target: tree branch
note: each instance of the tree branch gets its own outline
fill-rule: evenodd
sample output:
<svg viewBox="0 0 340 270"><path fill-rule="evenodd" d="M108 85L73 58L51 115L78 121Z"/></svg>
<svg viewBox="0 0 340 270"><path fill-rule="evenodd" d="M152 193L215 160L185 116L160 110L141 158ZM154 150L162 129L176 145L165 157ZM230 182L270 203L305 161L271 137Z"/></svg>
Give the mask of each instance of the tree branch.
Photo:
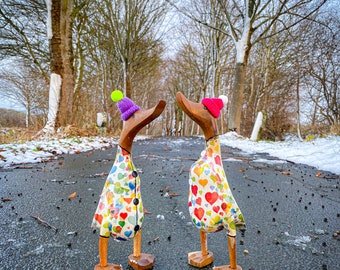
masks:
<svg viewBox="0 0 340 270"><path fill-rule="evenodd" d="M327 1L328 0L322 0L322 3L320 4L314 9L306 15L304 16L299 15L295 13L290 14L293 15L299 17L300 17L300 19L289 25L281 29L274 33L267 36L264 36L269 30L275 21L283 14L289 14L291 10L297 6L292 7L282 13L281 12L284 6L283 4L280 8L280 12L277 13L270 23L266 28L253 43L256 43L262 40L272 37L285 31L290 29L298 24L302 21L307 19L314 13L320 9ZM260 24L260 25L253 29L256 30L261 25L263 25L263 23Z"/></svg>
<svg viewBox="0 0 340 270"><path fill-rule="evenodd" d="M47 227L48 228L55 230L56 234L58 231L59 230L55 227L51 225L47 222L41 219L40 217L36 216L30 216L37 221L39 223Z"/></svg>
<svg viewBox="0 0 340 270"><path fill-rule="evenodd" d="M193 16L187 12L181 9L171 1L170 0L166 0L166 2L167 2L179 12L185 16L186 17L198 23L208 27L212 29L220 32L228 36L229 36L229 33L224 31L225 30L216 27Z"/></svg>

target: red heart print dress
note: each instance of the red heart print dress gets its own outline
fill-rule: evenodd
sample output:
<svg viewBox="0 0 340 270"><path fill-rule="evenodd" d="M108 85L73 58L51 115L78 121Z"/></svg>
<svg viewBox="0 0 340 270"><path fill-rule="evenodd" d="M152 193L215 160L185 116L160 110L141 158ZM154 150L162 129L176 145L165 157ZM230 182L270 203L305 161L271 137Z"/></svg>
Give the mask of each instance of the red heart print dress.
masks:
<svg viewBox="0 0 340 270"><path fill-rule="evenodd" d="M118 145L115 161L107 178L101 194L100 198L92 223L91 227L100 229L100 235L104 237L112 236L118 240L127 240L134 237L135 235L141 228L144 216L140 188L140 179L131 158L131 154L119 146Z"/></svg>
<svg viewBox="0 0 340 270"><path fill-rule="evenodd" d="M245 224L243 216L231 192L223 167L220 151L220 140L218 136L207 141L205 150L201 154L200 158L191 166L189 182L189 192L188 203L189 211L192 221L197 228L207 233L216 232L226 228L227 235L236 237L236 229L243 230L245 229Z"/></svg>

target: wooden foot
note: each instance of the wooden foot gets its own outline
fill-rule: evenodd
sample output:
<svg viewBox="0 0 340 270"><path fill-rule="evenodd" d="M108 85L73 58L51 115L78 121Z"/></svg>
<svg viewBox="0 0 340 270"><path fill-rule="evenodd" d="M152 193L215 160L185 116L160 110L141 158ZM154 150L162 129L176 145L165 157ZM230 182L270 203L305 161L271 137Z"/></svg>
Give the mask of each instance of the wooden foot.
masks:
<svg viewBox="0 0 340 270"><path fill-rule="evenodd" d="M227 265L223 266L213 267L213 270L242 270L242 268L238 265L236 265L236 268L231 268L231 267L230 265Z"/></svg>
<svg viewBox="0 0 340 270"><path fill-rule="evenodd" d="M188 263L193 266L195 267L202 268L212 263L214 259L213 254L212 252L208 251L206 255L202 254L202 251L195 251L197 252L192 252L188 253Z"/></svg>
<svg viewBox="0 0 340 270"><path fill-rule="evenodd" d="M108 264L105 266L100 266L100 264L97 264L94 269L95 270L123 270L123 267L120 265L112 264Z"/></svg>
<svg viewBox="0 0 340 270"><path fill-rule="evenodd" d="M95 265L94 269L97 270L121 270L123 269L121 265L111 264L107 263L107 254L109 239L108 237L104 237L100 236L99 239L99 254L100 260L99 264Z"/></svg>
<svg viewBox="0 0 340 270"><path fill-rule="evenodd" d="M132 254L128 256L128 263L133 269L138 270L150 269L152 268L154 264L155 258L153 255L149 254L141 253L139 257L136 257Z"/></svg>
<svg viewBox="0 0 340 270"><path fill-rule="evenodd" d="M236 237L232 237L228 236L228 245L229 255L230 265L226 265L222 266L214 267L213 270L242 270L242 269L238 264L237 266L236 249Z"/></svg>
<svg viewBox="0 0 340 270"><path fill-rule="evenodd" d="M150 269L152 268L154 264L155 258L153 255L149 254L141 253L141 248L142 230L140 230L135 236L133 240L134 242L133 254L132 254L128 256L128 263L133 269L138 270Z"/></svg>
<svg viewBox="0 0 340 270"><path fill-rule="evenodd" d="M212 252L208 251L207 244L207 235L204 231L200 231L200 233L201 251L199 251L188 253L188 263L193 266L200 268L204 267L212 263L214 259L213 254Z"/></svg>

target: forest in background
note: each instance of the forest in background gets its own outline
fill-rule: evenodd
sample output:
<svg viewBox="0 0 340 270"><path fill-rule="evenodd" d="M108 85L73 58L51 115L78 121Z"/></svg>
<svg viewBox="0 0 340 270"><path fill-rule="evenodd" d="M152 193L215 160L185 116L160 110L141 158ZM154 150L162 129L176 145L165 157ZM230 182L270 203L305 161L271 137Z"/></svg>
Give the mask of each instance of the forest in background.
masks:
<svg viewBox="0 0 340 270"><path fill-rule="evenodd" d="M103 113L107 116L105 128L109 134L118 135L121 125L120 113L110 98L111 90L120 89L140 106L146 108L153 106L161 98L168 102L162 115L144 131L149 135L194 135L200 133L199 127L187 118L175 103L175 95L179 90L192 100L198 102L205 97L216 97L222 94L229 96L229 106L223 111L219 121L222 134L235 127L238 133L249 137L259 111L265 115L262 137L268 139L280 139L288 132L297 132L300 128L303 135L332 133L340 135L339 53L340 21L339 7L335 0L231 1L213 0L209 1L107 0L66 0L56 12L54 3L61 1L27 0L3 0L0 9L0 91L2 96L21 105L25 109L24 119L16 122L30 130L38 131L43 128L48 118L50 74L59 71L63 80L56 124L56 129L71 126L94 133L97 129L97 113ZM52 33L48 32L48 7L47 2L52 5L51 13ZM8 122L1 120L1 127L6 127ZM56 21L59 28L52 28ZM2 112L0 118L4 118L6 114Z"/></svg>

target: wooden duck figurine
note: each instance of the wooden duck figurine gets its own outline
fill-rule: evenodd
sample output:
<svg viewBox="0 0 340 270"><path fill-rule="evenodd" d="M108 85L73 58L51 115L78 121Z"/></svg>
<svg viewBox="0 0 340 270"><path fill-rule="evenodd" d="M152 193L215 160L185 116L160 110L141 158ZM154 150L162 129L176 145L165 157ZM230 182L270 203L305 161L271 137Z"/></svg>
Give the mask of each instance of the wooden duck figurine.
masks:
<svg viewBox="0 0 340 270"><path fill-rule="evenodd" d="M215 270L241 269L236 260L236 229L244 230L245 228L243 216L230 190L229 185L223 167L220 151L220 145L218 129L216 120L219 116L220 112L227 100L227 96L221 96L221 98L204 98L201 103L196 103L187 99L182 93L178 92L176 96L176 100L180 108L194 121L202 128L206 142L206 147L199 158L191 167L189 181L189 195L188 202L189 212L193 223L200 231L201 251L192 252L188 254L188 263L193 266L201 268L210 264L213 262L213 254L207 249L207 233L217 232L225 229L228 236L228 245L230 264L212 268Z"/></svg>
<svg viewBox="0 0 340 270"><path fill-rule="evenodd" d="M152 269L155 258L150 254L141 253L142 222L144 218L144 214L140 188L140 179L131 158L132 143L137 133L145 126L151 122L161 114L165 107L166 102L162 100L154 107L150 109L143 110L136 105L128 97L123 97L123 93L118 90L114 90L111 95L112 100L116 102L118 107L122 114L123 125L116 156L115 161L107 178L92 222L92 227L100 229L99 246L99 254L100 260L94 269L99 270L123 269L121 265L107 263L107 256L108 244L110 236L114 237L117 240L127 240L133 237L133 254L128 256L128 263L134 270Z"/></svg>

